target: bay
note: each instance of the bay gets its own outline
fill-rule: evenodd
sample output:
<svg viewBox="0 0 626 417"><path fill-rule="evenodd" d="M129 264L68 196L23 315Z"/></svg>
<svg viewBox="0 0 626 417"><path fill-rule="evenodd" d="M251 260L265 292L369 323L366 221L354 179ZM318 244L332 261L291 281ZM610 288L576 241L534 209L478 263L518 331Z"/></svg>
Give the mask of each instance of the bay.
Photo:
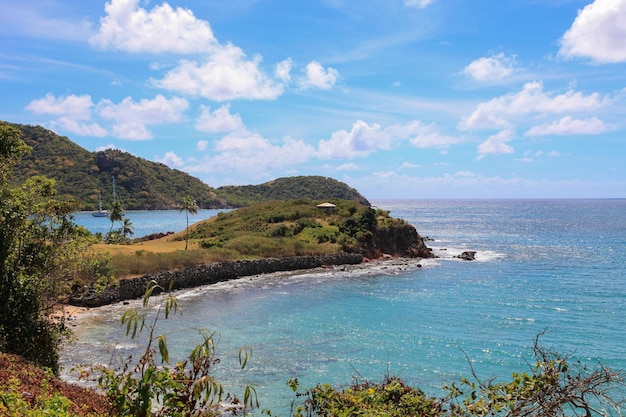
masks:
<svg viewBox="0 0 626 417"><path fill-rule="evenodd" d="M186 228L187 220L187 212L176 210L160 210L150 211L146 210L142 211L127 211L124 216L132 222L133 238L146 236L155 233L179 232ZM111 223L108 217L93 217L90 212L77 212L72 215L76 223L83 226L92 233L97 233L106 234L111 229ZM196 214L189 214L189 224L210 218L221 212L229 210L213 209L199 209ZM113 228L119 228L121 224L118 221Z"/></svg>
<svg viewBox="0 0 626 417"><path fill-rule="evenodd" d="M218 355L223 359L215 373L239 396L245 383L256 383L262 407L287 416L292 396L284 381L297 376L304 389L323 382L345 387L356 378L379 381L386 375L396 375L434 395L440 394L442 385L471 374L472 367L482 377L508 377L512 372L527 371L535 336L547 329L540 343L594 366L598 364L626 370L626 200L380 200L372 203L413 224L421 234L435 240L427 242L439 259L423 261L421 269L414 264L383 264L367 268L253 277L178 293L184 314L159 323L159 331L167 334L172 356L180 360L198 340L195 329L202 327L216 331L219 337ZM75 329L76 341L65 348L62 357L67 379L74 378L69 370L75 363L104 363L140 350L143 341L126 339L116 319L130 306L116 305L92 310L78 317ZM237 370L236 358L239 346L249 345L254 353L246 370ZM468 262L453 257L466 250L476 250L476 261Z"/></svg>

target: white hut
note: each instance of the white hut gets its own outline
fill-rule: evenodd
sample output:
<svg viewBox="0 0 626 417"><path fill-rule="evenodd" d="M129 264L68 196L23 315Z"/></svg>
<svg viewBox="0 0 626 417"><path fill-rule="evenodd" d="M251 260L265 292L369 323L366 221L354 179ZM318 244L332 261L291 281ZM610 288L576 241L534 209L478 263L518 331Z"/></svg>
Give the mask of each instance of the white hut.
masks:
<svg viewBox="0 0 626 417"><path fill-rule="evenodd" d="M325 202L325 203L318 204L316 207L319 209L324 210L328 212L332 212L335 208L337 206L329 202Z"/></svg>

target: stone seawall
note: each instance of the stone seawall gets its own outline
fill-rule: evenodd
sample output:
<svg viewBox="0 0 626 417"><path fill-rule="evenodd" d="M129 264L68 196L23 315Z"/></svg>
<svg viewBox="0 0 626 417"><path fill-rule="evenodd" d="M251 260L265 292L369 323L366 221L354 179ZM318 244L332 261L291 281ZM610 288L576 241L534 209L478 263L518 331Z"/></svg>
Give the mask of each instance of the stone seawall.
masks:
<svg viewBox="0 0 626 417"><path fill-rule="evenodd" d="M230 280L242 277L274 272L304 270L311 269L327 265L351 265L360 264L363 259L361 254L336 254L334 255L289 257L285 258L268 258L256 260L246 260L205 264L175 271L166 271L147 275L137 278L119 280L119 286L107 289L101 292L89 291L85 293L72 296L68 302L72 305L86 307L97 307L121 301L140 298L144 295L147 285L152 281L156 282L159 286L167 289L173 281L172 290L196 287Z"/></svg>

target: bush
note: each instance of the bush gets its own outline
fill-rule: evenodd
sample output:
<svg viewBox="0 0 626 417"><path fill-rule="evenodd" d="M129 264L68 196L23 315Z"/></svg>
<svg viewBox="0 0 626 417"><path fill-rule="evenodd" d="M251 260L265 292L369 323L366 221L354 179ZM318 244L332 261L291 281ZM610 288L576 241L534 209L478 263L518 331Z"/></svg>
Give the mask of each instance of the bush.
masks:
<svg viewBox="0 0 626 417"><path fill-rule="evenodd" d="M217 339L216 334L205 329L198 330L201 341L190 353L186 359L170 366L166 335L155 335L155 327L163 315L165 319L180 310L176 297L169 295L159 305L153 319L148 324L146 313L151 295L156 289L165 290L152 282L147 288L143 300L143 312L130 309L121 317L121 324L126 327L127 336L134 338L145 329L148 333L148 343L142 356L135 361L131 357L120 370L113 370L102 366L93 368L100 374L99 381L100 388L104 389L114 408L114 415L121 416L145 417L153 415L162 416L219 416L226 412L244 412L258 406L256 389L250 385L244 386L243 401L225 392L223 386L212 374L213 367L221 361L216 357ZM252 352L250 348L244 347L239 350L238 358L241 369L245 368Z"/></svg>

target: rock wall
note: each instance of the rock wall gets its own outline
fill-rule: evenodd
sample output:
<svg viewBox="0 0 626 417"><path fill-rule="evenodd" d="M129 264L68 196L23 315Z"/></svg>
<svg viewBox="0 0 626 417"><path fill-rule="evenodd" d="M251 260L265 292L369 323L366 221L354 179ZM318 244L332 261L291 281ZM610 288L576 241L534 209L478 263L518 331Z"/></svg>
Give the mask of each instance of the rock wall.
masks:
<svg viewBox="0 0 626 417"><path fill-rule="evenodd" d="M73 295L68 302L72 305L86 307L97 307L121 301L140 298L144 295L147 286L153 281L166 290L173 281L172 290L196 287L230 280L242 277L266 273L312 269L326 265L360 264L363 259L362 254L336 254L321 256L307 256L280 258L269 258L257 260L246 260L205 264L175 271L166 271L147 275L137 278L120 280L119 286L108 288L102 292L88 291L86 293ZM160 292L155 290L154 294Z"/></svg>

